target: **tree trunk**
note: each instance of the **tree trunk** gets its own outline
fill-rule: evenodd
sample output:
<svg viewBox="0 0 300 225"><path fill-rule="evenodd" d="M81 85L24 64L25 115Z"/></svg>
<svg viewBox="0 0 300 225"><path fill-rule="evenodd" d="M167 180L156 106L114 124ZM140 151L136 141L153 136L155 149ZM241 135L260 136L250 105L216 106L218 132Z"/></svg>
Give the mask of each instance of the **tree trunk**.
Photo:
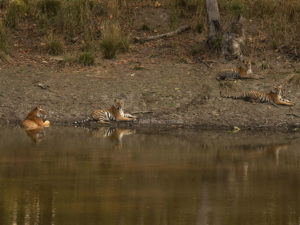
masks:
<svg viewBox="0 0 300 225"><path fill-rule="evenodd" d="M206 0L207 20L208 34L208 38L207 42L210 48L215 48L220 47L222 46L216 46L219 44L218 39L220 39L220 34L222 30L221 28L220 21L220 17L217 0Z"/></svg>

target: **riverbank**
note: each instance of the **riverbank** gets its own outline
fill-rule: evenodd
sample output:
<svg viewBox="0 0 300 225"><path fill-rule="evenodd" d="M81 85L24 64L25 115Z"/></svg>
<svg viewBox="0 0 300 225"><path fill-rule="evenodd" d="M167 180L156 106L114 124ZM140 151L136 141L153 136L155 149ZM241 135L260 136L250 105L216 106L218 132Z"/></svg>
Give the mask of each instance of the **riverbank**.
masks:
<svg viewBox="0 0 300 225"><path fill-rule="evenodd" d="M133 113L138 117L138 121L120 126L146 127L196 127L210 129L230 129L235 126L245 129L257 130L261 129L272 130L298 129L300 125L299 87L295 81L299 74L294 72L299 67L299 63L290 61L283 57L277 58L270 54L268 61L270 68L266 70L262 70L258 60L254 62L253 71L265 77L261 80L240 80L221 83L215 79L218 72L234 66L234 62L229 63L220 58L211 60L209 67L198 61L184 61L180 59L159 55L155 57L143 53L144 46L139 44L140 50L134 54L126 53L113 60L101 60L101 65L90 67L65 67L56 62L45 65L30 63L3 65L1 69L0 84L0 116L2 123L10 122L16 123L25 117L32 107L40 104L48 113L48 118L53 125L79 125L73 122L85 120L93 109L110 108L114 98L123 98L125 103L125 112ZM240 100L225 99L220 96L220 91L234 93L246 90L257 90L269 92L275 84L282 84L285 90L284 94L286 98L294 102L296 106L290 107L280 106L276 107L269 104L253 103ZM99 126L95 123L86 123L79 126Z"/></svg>

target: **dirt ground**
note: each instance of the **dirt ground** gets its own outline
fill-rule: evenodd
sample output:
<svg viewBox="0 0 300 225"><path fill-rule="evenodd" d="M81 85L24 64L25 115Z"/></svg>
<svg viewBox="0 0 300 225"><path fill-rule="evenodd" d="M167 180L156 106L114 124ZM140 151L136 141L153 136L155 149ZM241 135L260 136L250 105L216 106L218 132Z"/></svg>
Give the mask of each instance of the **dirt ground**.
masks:
<svg viewBox="0 0 300 225"><path fill-rule="evenodd" d="M221 57L214 54L197 55L193 56L190 51L203 39L203 35L192 30L167 39L163 39L141 44L132 42L130 52L118 54L114 60L104 60L99 52L95 66L87 67L76 65L65 65L55 58L39 51L32 51L23 39L15 38L20 47L16 51L10 63L0 63L0 117L1 123L17 123L23 119L33 106L40 105L48 112L48 118L53 125L72 124L76 121L85 120L93 109L110 107L114 98L123 98L125 102L125 112L134 113L139 118L128 126L144 126L148 127L165 126L220 128L232 129L233 125L245 129L290 129L297 130L300 125L300 113L299 86L288 82L290 77L299 75L300 63L277 51L265 49L255 49L252 55L253 67L253 72L266 78L261 80L239 80L220 84L215 78L220 71L236 66L236 61L229 62ZM241 100L225 99L220 96L220 90L235 92L246 90L257 90L269 92L275 84L283 83L285 97L295 103L294 107L275 106L267 104L245 102ZM85 125L96 126L94 122Z"/></svg>

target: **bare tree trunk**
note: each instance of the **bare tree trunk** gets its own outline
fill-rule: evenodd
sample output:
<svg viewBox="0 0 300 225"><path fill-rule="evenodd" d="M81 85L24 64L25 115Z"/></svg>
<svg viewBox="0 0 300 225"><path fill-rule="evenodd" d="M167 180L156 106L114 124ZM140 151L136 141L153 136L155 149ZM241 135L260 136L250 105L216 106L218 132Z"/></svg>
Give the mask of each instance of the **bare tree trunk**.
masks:
<svg viewBox="0 0 300 225"><path fill-rule="evenodd" d="M217 0L206 0L207 20L208 34L208 38L207 42L210 48L215 47L213 48L217 47L216 44L216 40L221 37L219 36L222 30L220 23L220 17Z"/></svg>

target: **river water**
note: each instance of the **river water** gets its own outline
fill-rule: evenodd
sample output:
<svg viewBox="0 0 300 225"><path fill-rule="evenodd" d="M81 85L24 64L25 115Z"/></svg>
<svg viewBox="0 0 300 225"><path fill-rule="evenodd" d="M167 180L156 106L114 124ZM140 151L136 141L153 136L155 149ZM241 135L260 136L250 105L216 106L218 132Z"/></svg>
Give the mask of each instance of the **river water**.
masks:
<svg viewBox="0 0 300 225"><path fill-rule="evenodd" d="M141 131L103 128L92 130L76 128L52 127L38 133L27 133L19 127L1 127L0 140L0 225L40 224L45 225L91 225L95 224L116 225L222 225L300 224L300 154L298 134L271 134L261 133L251 134L243 132L234 133L228 132L208 132L184 130L160 131Z"/></svg>

